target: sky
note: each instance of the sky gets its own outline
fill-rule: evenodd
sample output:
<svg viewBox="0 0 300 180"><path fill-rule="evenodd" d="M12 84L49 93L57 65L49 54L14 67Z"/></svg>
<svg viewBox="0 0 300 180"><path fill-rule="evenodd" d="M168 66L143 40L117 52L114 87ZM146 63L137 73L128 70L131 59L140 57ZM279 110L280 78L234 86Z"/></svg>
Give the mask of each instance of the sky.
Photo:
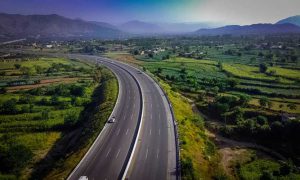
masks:
<svg viewBox="0 0 300 180"><path fill-rule="evenodd" d="M100 21L109 22L115 24L121 23L132 20L138 20L150 22L210 22L224 24L239 24L241 25L259 23L274 23L281 19L295 15L300 15L300 0L0 0L0 12L4 13L21 14L57 14L72 18L78 18L86 20Z"/></svg>

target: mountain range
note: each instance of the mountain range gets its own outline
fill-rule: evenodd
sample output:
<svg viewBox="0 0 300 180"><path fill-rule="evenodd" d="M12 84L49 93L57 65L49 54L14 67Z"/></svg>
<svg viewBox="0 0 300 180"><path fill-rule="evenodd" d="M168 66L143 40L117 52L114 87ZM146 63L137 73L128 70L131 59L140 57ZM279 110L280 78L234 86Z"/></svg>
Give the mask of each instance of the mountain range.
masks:
<svg viewBox="0 0 300 180"><path fill-rule="evenodd" d="M243 26L235 25L226 26L218 28L208 29L201 29L196 31L195 34L200 35L223 35L227 34L236 35L261 35L274 34L295 33L300 33L300 27L296 25L288 23L284 23L286 24L255 24Z"/></svg>
<svg viewBox="0 0 300 180"><path fill-rule="evenodd" d="M70 19L56 14L48 15L25 15L0 13L0 38L6 37L15 38L38 37L43 38L48 37L62 37L66 38L87 37L107 39L121 38L125 38L142 35L167 34L187 34L185 33L196 35L218 35L227 34L240 35L263 34L300 33L300 16L294 16L281 20L274 24L256 24L244 26L234 25L225 26L221 27L217 27L217 24L207 23L151 23L140 21L131 21L118 25L113 25L104 22L86 21L79 19Z"/></svg>
<svg viewBox="0 0 300 180"><path fill-rule="evenodd" d="M44 37L78 37L83 36L88 37L111 38L117 37L123 34L123 32L115 28L111 28L109 24L103 23L102 24L94 23L89 22L78 19L71 19L60 16L55 14L49 15L28 15L8 14L0 13L0 34L3 35L19 37L29 37L27 36L35 37L39 36Z"/></svg>
<svg viewBox="0 0 300 180"><path fill-rule="evenodd" d="M300 15L296 15L298 16L292 16L281 20L276 23L277 24L281 24L290 23L295 25L300 26Z"/></svg>

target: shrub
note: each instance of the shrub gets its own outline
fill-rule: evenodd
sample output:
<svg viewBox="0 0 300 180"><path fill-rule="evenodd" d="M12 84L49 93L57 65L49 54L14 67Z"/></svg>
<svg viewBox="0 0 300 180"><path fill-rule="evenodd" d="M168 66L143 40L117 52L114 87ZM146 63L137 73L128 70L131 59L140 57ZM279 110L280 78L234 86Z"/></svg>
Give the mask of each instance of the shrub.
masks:
<svg viewBox="0 0 300 180"><path fill-rule="evenodd" d="M1 113L6 114L17 114L18 111L17 106L17 101L14 97L13 99L8 100L3 103L1 107Z"/></svg>
<svg viewBox="0 0 300 180"><path fill-rule="evenodd" d="M73 126L77 123L79 116L77 112L75 111L69 111L64 118L64 122L65 126Z"/></svg>
<svg viewBox="0 0 300 180"><path fill-rule="evenodd" d="M21 171L23 167L25 167L32 158L33 156L33 154L30 149L23 145L18 143L14 143L6 147L0 146L0 164L1 164L0 168L2 172L10 173L14 173L17 174Z"/></svg>
<svg viewBox="0 0 300 180"><path fill-rule="evenodd" d="M83 96L85 93L85 88L81 86L74 85L70 87L70 94L74 96Z"/></svg>
<svg viewBox="0 0 300 180"><path fill-rule="evenodd" d="M259 71L262 73L266 73L266 72L268 68L266 64L264 63L263 63L259 65Z"/></svg>

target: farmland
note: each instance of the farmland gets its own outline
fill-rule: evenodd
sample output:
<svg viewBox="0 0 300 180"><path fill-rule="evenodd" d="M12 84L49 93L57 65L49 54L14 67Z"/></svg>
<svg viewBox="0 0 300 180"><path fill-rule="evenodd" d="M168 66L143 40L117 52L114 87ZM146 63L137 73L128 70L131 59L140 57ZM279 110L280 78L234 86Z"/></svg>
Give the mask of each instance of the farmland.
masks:
<svg viewBox="0 0 300 180"><path fill-rule="evenodd" d="M73 59L55 58L32 55L18 54L1 60L0 65L0 86L1 91L0 98L0 141L1 161L0 178L4 179L9 178L13 179L44 178L50 174L60 177L65 177L74 167L78 162L93 140L96 133L100 131L110 112L113 107L117 92L117 85L114 76L106 69ZM58 172L49 171L56 167L56 161L47 162L45 167L45 160L52 156L53 148L62 143L68 144L69 150L76 147L75 155L69 155L67 159L65 156L68 151L62 150L60 158L64 158L68 164L60 163L65 169L64 174L57 176ZM108 100L104 96L110 98L110 103L106 103L105 108L97 121L93 122L88 122L96 112L90 107L92 102L96 107ZM90 129L96 130L81 137L80 124L85 124ZM66 139L72 134L72 139L76 139L82 143L75 144ZM94 123L99 123L100 125L96 127ZM97 100L101 96L102 101ZM87 121L81 121L84 117ZM13 156L16 159L8 159ZM102 78L106 78L105 82Z"/></svg>

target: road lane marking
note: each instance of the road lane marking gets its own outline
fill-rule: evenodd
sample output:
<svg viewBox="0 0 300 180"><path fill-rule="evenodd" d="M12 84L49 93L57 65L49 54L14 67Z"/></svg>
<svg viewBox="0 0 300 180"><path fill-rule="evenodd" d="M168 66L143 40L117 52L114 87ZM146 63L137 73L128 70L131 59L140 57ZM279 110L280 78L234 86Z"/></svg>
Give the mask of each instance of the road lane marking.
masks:
<svg viewBox="0 0 300 180"><path fill-rule="evenodd" d="M109 154L111 150L111 148L110 148L107 153L106 156L106 158Z"/></svg>
<svg viewBox="0 0 300 180"><path fill-rule="evenodd" d="M151 135L151 130L150 128L149 134Z"/></svg>
<svg viewBox="0 0 300 180"><path fill-rule="evenodd" d="M156 156L158 160L159 154L159 149L157 149L157 155Z"/></svg>
<svg viewBox="0 0 300 180"><path fill-rule="evenodd" d="M152 114L150 114L150 120L152 120Z"/></svg>
<svg viewBox="0 0 300 180"><path fill-rule="evenodd" d="M129 130L130 129L127 129L126 134L127 135Z"/></svg>
<svg viewBox="0 0 300 180"><path fill-rule="evenodd" d="M151 110L152 108L152 102L151 104Z"/></svg>
<svg viewBox="0 0 300 180"><path fill-rule="evenodd" d="M133 119L133 112L131 115L131 119Z"/></svg>
<svg viewBox="0 0 300 180"><path fill-rule="evenodd" d="M120 132L120 127L117 132L117 136L118 136Z"/></svg>
<svg viewBox="0 0 300 180"><path fill-rule="evenodd" d="M117 158L120 152L120 148L117 153L116 158Z"/></svg>
<svg viewBox="0 0 300 180"><path fill-rule="evenodd" d="M147 159L148 153L148 149L147 147L145 159Z"/></svg>

